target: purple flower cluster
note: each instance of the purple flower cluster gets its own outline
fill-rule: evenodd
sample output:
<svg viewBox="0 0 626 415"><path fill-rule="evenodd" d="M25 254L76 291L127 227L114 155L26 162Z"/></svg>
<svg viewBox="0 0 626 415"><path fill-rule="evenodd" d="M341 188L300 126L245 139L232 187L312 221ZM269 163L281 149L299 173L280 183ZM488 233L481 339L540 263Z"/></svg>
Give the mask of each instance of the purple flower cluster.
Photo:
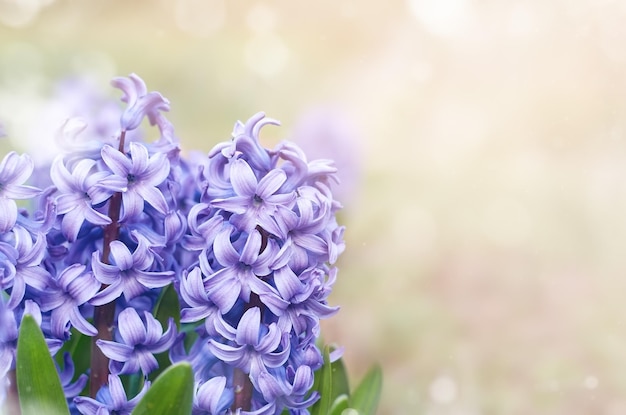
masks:
<svg viewBox="0 0 626 415"><path fill-rule="evenodd" d="M169 102L157 92L149 92L141 79L133 74L126 78L117 78L111 83L122 91L126 106L117 119L118 132L116 141L102 129L87 130L80 122L67 122L62 131L64 153L55 158L49 169L49 183L38 176L39 189L25 185L35 166L28 156L10 152L0 164L0 404L15 365L16 341L21 318L26 313L36 316L53 355L73 336L92 336L98 349L109 359L108 378L95 396L79 396L87 380L83 373L75 379L73 361L66 355L60 375L74 414L128 414L149 386L148 376L160 366L156 356L168 351L170 362L189 361L195 375L194 414L278 414L287 409L301 414L319 398L311 390L314 373L324 362L315 342L320 333L319 320L338 311L326 303L337 274L334 264L343 249L343 227L338 225L334 215L340 207L331 193L337 171L328 160L309 160L295 144L284 141L271 150L260 146L259 133L264 125L277 123L259 113L245 123L236 123L231 140L217 145L205 159L183 160L172 125L162 113L169 110ZM180 325L171 318L164 328L153 313L160 296L170 283L175 289L182 307ZM121 378L139 375L144 381L141 393L128 400ZM143 120L158 128L158 137L148 144L143 140ZM110 306L113 324L102 330L97 311ZM15 200L31 199L32 210L19 209Z"/></svg>

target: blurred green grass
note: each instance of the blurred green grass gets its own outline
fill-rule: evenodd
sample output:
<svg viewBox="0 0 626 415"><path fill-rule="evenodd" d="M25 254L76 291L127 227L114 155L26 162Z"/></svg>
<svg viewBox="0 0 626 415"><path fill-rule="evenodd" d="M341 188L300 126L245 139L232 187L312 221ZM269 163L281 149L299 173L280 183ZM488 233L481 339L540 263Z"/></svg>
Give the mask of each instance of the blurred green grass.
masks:
<svg viewBox="0 0 626 415"><path fill-rule="evenodd" d="M106 85L110 77L135 72L172 101L171 118L186 149L205 151L229 135L234 122L261 110L282 121L283 127L266 129L263 137L268 145L291 134L300 116L311 107L326 105L340 108L357 128L362 177L342 215L348 244L332 299L343 310L323 325L325 339L345 346L348 369L356 381L374 361L382 362L385 380L380 414L620 414L626 412L624 267L626 192L626 85L624 81L626 29L620 23L626 12L621 3L583 1L477 2L458 0L391 2L321 1L313 3L273 2L55 1L42 8L29 24L17 27L8 24L7 2L0 8L0 115L13 141L2 143L2 149L25 146L23 138L40 120L28 112L39 108L57 78L88 73ZM41 132L41 142L52 140L53 127L48 134Z"/></svg>

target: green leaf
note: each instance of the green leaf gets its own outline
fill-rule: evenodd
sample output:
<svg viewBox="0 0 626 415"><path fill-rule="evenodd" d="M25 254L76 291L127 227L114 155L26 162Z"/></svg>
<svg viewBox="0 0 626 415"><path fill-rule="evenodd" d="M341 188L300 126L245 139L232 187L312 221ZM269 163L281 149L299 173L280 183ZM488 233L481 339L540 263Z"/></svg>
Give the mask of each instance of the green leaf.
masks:
<svg viewBox="0 0 626 415"><path fill-rule="evenodd" d="M314 386L315 387L317 383L317 388L313 389L318 391L320 395L320 399L311 407L311 415L327 415L330 409L331 403L333 402L332 393L333 380L332 377L332 366L330 360L330 349L328 345L324 349L324 363L321 369L318 370L315 375ZM319 382L318 380L319 375Z"/></svg>
<svg viewBox="0 0 626 415"><path fill-rule="evenodd" d="M333 403L330 409L329 414L332 415L341 415L344 410L349 408L349 398L347 394L342 394L337 397Z"/></svg>
<svg viewBox="0 0 626 415"><path fill-rule="evenodd" d="M348 377L346 369L342 359L339 359L331 364L332 372L332 400L334 400L338 397L342 395L349 395L350 393Z"/></svg>
<svg viewBox="0 0 626 415"><path fill-rule="evenodd" d="M173 318L177 329L180 329L180 305L178 295L172 283L163 289L157 302L154 309L154 317L160 322L164 329L166 329L170 318ZM149 379L152 380L156 379L171 363L168 352L168 351L155 355L157 360L159 367L150 374Z"/></svg>
<svg viewBox="0 0 626 415"><path fill-rule="evenodd" d="M180 304L177 292L172 283L163 289L155 306L153 314L165 329L171 316L173 318L178 330L180 327Z"/></svg>
<svg viewBox="0 0 626 415"><path fill-rule="evenodd" d="M130 415L168 415L172 414L183 415L190 415L192 410L193 392L193 375L191 367L188 363L183 362L171 366L162 373L151 386Z"/></svg>
<svg viewBox="0 0 626 415"><path fill-rule="evenodd" d="M20 328L17 347L16 370L17 386L22 415L69 415L69 410L58 374L43 335L36 321L32 316L27 314L23 317Z"/></svg>
<svg viewBox="0 0 626 415"><path fill-rule="evenodd" d="M83 334L72 327L70 337L56 354L55 359L60 368L64 366L64 353L68 352L71 355L74 366L74 377L71 381L75 381L81 374L85 374L90 367L91 345L91 337ZM89 390L88 381L83 390L84 393Z"/></svg>
<svg viewBox="0 0 626 415"><path fill-rule="evenodd" d="M142 373L135 373L133 374L120 376L124 389L126 392L127 396L136 396L141 390L144 384L144 378Z"/></svg>
<svg viewBox="0 0 626 415"><path fill-rule="evenodd" d="M201 325L203 325L205 320L204 319L199 323L187 324L182 324L181 327L180 332L185 334L184 342L185 350L188 352L197 340L199 336L195 329Z"/></svg>
<svg viewBox="0 0 626 415"><path fill-rule="evenodd" d="M357 409L360 415L374 415L377 409L382 389L382 371L379 365L374 365L368 372L351 396L350 403L351 408Z"/></svg>

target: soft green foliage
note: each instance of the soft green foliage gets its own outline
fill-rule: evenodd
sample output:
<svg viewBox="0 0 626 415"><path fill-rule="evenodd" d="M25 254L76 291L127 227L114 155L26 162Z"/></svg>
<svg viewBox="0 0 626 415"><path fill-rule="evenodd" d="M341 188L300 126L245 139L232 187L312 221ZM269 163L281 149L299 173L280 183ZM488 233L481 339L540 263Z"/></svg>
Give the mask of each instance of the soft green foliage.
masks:
<svg viewBox="0 0 626 415"><path fill-rule="evenodd" d="M362 415L374 415L378 406L379 401L382 388L382 371L379 365L375 365L367 373L364 378L351 395L351 407L357 410Z"/></svg>
<svg viewBox="0 0 626 415"><path fill-rule="evenodd" d="M159 376L134 409L131 415L169 415L173 414L182 415L190 415L192 410L193 396L193 375L191 367L188 363L180 363L172 365L168 368Z"/></svg>
<svg viewBox="0 0 626 415"><path fill-rule="evenodd" d="M22 415L61 415L70 414L58 374L40 328L32 316L26 314L22 320L18 337L16 373L18 393Z"/></svg>
<svg viewBox="0 0 626 415"><path fill-rule="evenodd" d="M154 310L154 315L164 328L168 325L169 318L173 318L177 328L180 329L180 308L181 308L177 293L172 283L164 288L159 298Z"/></svg>
<svg viewBox="0 0 626 415"><path fill-rule="evenodd" d="M329 414L332 415L342 415L343 411L347 409L349 409L349 396L346 394L342 394L337 397L333 403L330 409Z"/></svg>
<svg viewBox="0 0 626 415"><path fill-rule="evenodd" d="M154 310L154 316L161 324L165 330L168 324L169 319L173 318L177 328L180 329L180 303L174 286L171 284L162 291ZM149 378L152 380L156 379L170 364L168 352L164 352L155 356L159 365L159 368L152 372Z"/></svg>
<svg viewBox="0 0 626 415"><path fill-rule="evenodd" d="M64 365L63 356L65 352L70 353L74 366L75 373L86 373L90 366L91 344L91 337L85 335L74 328L71 328L71 336L64 344L60 350L56 353L55 358L56 362L60 365ZM89 384L87 384L84 389L88 391Z"/></svg>
<svg viewBox="0 0 626 415"><path fill-rule="evenodd" d="M349 386L348 375L342 358L331 363L332 377L332 390L333 396L339 397L339 396L343 395L350 396L350 390Z"/></svg>
<svg viewBox="0 0 626 415"><path fill-rule="evenodd" d="M314 382L314 389L320 392L320 398L313 406L310 411L311 415L324 415L329 413L331 405L334 399L332 395L333 390L332 387L332 366L330 362L330 349L328 345L324 349L324 365L316 374Z"/></svg>
<svg viewBox="0 0 626 415"><path fill-rule="evenodd" d="M315 373L315 380L312 390L320 393L320 399L311 409L311 415L372 415L376 414L382 390L382 371L379 365L374 365L366 374L360 384L350 393L348 378L342 359L330 363L330 350L327 345L324 349L324 366Z"/></svg>

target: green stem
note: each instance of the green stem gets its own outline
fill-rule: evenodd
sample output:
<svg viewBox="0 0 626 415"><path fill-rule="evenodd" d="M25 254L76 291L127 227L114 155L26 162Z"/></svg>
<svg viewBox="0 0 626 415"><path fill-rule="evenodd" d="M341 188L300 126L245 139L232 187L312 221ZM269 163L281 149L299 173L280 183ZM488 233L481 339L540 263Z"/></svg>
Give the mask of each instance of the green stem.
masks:
<svg viewBox="0 0 626 415"><path fill-rule="evenodd" d="M92 338L91 349L90 394L93 399L101 387L107 383L109 372L109 359L102 352L96 344L97 339L108 340L113 340L113 331L115 324L115 302L111 302L103 305L94 307L94 325L98 331L98 334ZM111 242L119 238L120 227L119 220L122 202L122 193L117 192L110 199L108 215L112 222L104 228L103 243L103 249L101 261L109 265L110 247ZM121 131L118 150L124 154L125 140L125 131ZM107 284L102 284L101 290L107 287Z"/></svg>

